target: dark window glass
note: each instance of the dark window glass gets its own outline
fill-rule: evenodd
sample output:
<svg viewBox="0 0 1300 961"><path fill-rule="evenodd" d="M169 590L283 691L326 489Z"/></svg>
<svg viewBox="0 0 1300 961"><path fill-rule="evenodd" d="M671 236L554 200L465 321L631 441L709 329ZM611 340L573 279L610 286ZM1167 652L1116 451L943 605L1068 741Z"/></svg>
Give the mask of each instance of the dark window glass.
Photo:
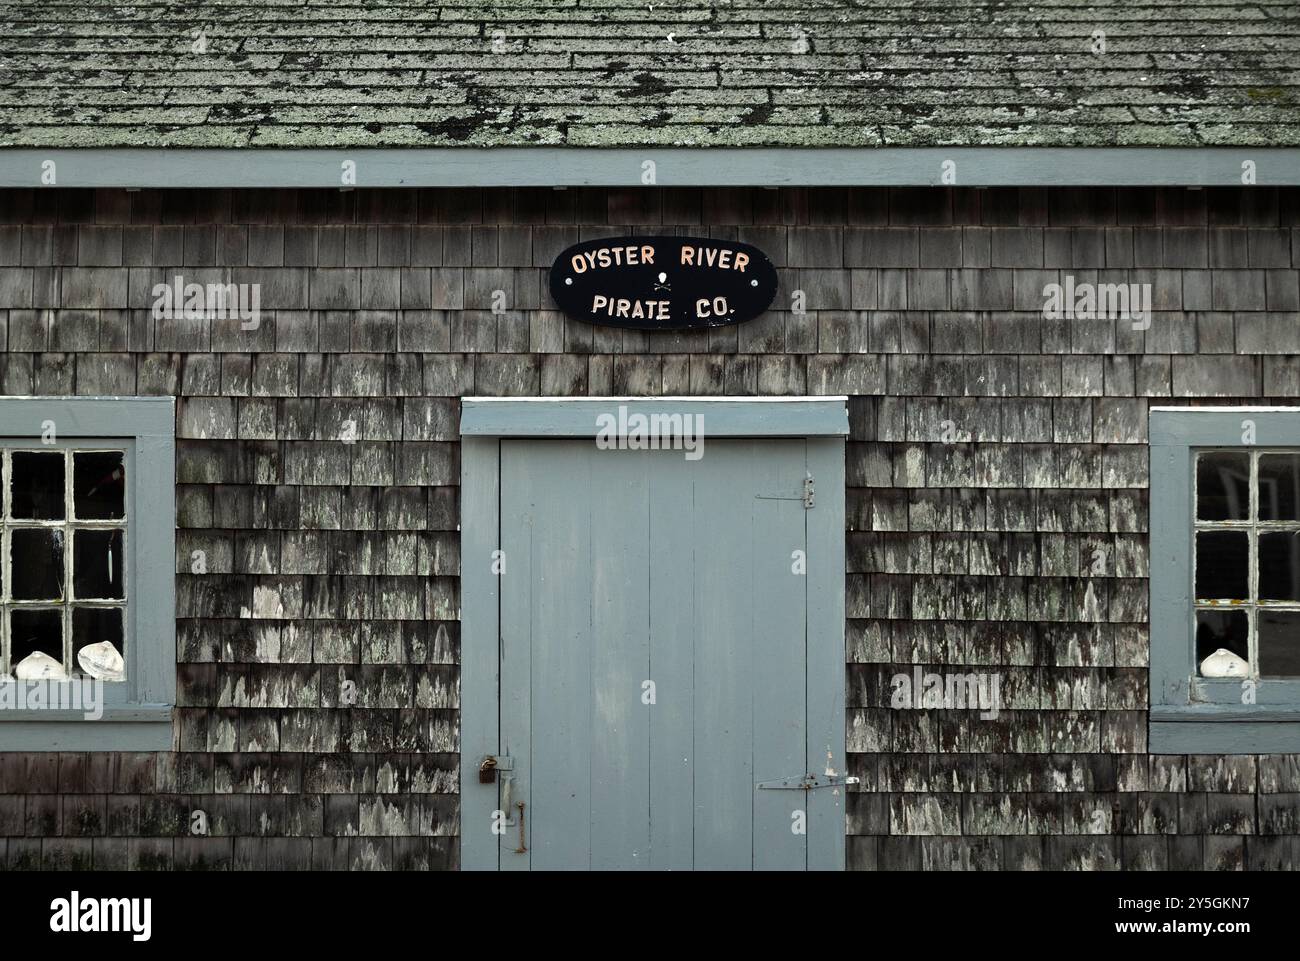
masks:
<svg viewBox="0 0 1300 961"><path fill-rule="evenodd" d="M1264 600L1280 600L1295 601L1300 600L1300 532L1263 532L1259 533L1259 599Z"/></svg>
<svg viewBox="0 0 1300 961"><path fill-rule="evenodd" d="M1259 460L1259 520L1296 520L1300 515L1300 454L1261 454Z"/></svg>
<svg viewBox="0 0 1300 961"><path fill-rule="evenodd" d="M119 599L123 597L122 530L77 530L74 535L73 581L75 597L81 599Z"/></svg>
<svg viewBox="0 0 1300 961"><path fill-rule="evenodd" d="M11 577L12 597L16 600L44 600L57 601L63 599L63 534L61 530L36 529L14 529L11 533Z"/></svg>
<svg viewBox="0 0 1300 961"><path fill-rule="evenodd" d="M1286 677L1300 677L1300 611L1273 611L1262 609L1258 613L1258 639L1259 669L1261 676Z"/></svg>
<svg viewBox="0 0 1300 961"><path fill-rule="evenodd" d="M73 491L75 516L81 519L119 519L124 517L124 501L125 483L122 452L80 452L73 455L74 466Z"/></svg>
<svg viewBox="0 0 1300 961"><path fill-rule="evenodd" d="M64 456L62 452L29 452L19 451L12 453L11 516L19 519L55 520L64 518L65 506L64 475Z"/></svg>
<svg viewBox="0 0 1300 961"><path fill-rule="evenodd" d="M1196 534L1196 598L1209 600L1224 599L1244 600L1248 598L1248 535L1243 531L1201 531Z"/></svg>
<svg viewBox="0 0 1300 961"><path fill-rule="evenodd" d="M1196 612L1196 645L1198 670L1201 662L1221 648L1226 649L1245 660L1249 661L1248 632L1248 621L1246 612L1233 610L1213 611L1200 610Z"/></svg>
<svg viewBox="0 0 1300 961"><path fill-rule="evenodd" d="M62 613L57 610L12 610L11 615L11 671L22 660L37 650L63 664L62 626Z"/></svg>
<svg viewBox="0 0 1300 961"><path fill-rule="evenodd" d="M123 654L123 633L122 610L118 608L93 608L75 607L73 610L72 625L74 656L74 670L82 674L86 673L80 658L85 647L108 641L116 650L119 655Z"/></svg>
<svg viewBox="0 0 1300 961"><path fill-rule="evenodd" d="M1202 452L1197 459L1197 494L1196 517L1202 520L1249 520L1249 488L1250 466L1248 454L1232 452Z"/></svg>

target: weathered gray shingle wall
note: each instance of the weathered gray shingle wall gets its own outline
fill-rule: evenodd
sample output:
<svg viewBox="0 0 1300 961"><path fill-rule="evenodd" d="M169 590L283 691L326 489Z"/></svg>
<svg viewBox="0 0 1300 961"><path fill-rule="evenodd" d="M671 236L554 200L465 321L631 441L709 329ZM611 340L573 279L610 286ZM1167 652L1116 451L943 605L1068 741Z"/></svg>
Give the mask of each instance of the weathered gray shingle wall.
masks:
<svg viewBox="0 0 1300 961"><path fill-rule="evenodd" d="M847 450L849 749L863 788L850 799L851 867L1300 867L1300 757L1147 757L1146 408L1175 398L1244 401L1300 399L1300 190L814 190L0 193L0 391L6 394L178 394L178 736L176 752L154 755L0 754L0 866L447 867L457 863L458 397L469 394L849 393L852 434ZM713 233L759 244L782 268L777 308L742 328L655 336L569 323L548 308L544 274L556 252L579 238L631 230ZM996 721L960 712L891 710L889 678L916 665L1000 672L1006 709ZM1120 321L1044 321L1041 288L1063 276L1152 283L1157 307L1147 332ZM262 283L263 323L153 321L151 287L180 273L187 279ZM207 811L213 837L189 837L191 810ZM358 707L339 705L342 677L358 681ZM191 551L206 551L210 573L189 574ZM357 444L337 441L345 420L358 424ZM808 313L790 311L792 291L804 291ZM492 314L493 291L506 291L508 311ZM1103 575L1089 571L1097 547L1107 558ZM964 439L942 444L944 420Z"/></svg>

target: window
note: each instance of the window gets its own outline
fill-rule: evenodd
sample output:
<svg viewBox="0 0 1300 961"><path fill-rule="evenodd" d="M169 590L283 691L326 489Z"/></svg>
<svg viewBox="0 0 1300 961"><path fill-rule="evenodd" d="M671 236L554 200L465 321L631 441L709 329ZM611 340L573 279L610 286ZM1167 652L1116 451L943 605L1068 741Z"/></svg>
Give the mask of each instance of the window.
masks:
<svg viewBox="0 0 1300 961"><path fill-rule="evenodd" d="M128 529L125 507L125 451L51 447L43 449L4 449L0 474L0 498L3 502L3 553L8 560L0 603L0 675L61 680L83 675L118 684L124 681L123 617L126 605L123 551Z"/></svg>
<svg viewBox="0 0 1300 961"><path fill-rule="evenodd" d="M1151 751L1159 753L1248 753L1293 750L1300 741L1300 409L1246 408L1155 408L1150 415L1151 455Z"/></svg>
<svg viewBox="0 0 1300 961"><path fill-rule="evenodd" d="M170 747L175 684L173 404L170 398L0 398L0 719L0 750L164 750Z"/></svg>

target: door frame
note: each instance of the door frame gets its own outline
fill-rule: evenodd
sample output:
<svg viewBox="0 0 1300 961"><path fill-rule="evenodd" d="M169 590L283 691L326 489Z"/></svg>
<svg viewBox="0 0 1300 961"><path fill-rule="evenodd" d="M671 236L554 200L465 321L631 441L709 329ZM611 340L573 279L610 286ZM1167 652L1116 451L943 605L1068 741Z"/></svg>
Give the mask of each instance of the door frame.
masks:
<svg viewBox="0 0 1300 961"><path fill-rule="evenodd" d="M848 435L847 397L723 397L601 397L575 398L463 397L460 426L461 441L460 830L460 865L463 870L498 870L498 842L490 827L498 798L496 785L479 784L477 772L483 756L499 754L500 636L498 577L492 570L493 553L500 545L500 442L504 439L597 438L599 416L626 406L629 414L704 415L705 438L806 439L808 468L815 478L816 507L808 513L807 697L809 765L830 744L830 769L845 774L845 572L844 438ZM808 805L808 866L826 870L843 870L845 858L845 794L822 788L826 803ZM812 544L826 544L827 552L814 554Z"/></svg>

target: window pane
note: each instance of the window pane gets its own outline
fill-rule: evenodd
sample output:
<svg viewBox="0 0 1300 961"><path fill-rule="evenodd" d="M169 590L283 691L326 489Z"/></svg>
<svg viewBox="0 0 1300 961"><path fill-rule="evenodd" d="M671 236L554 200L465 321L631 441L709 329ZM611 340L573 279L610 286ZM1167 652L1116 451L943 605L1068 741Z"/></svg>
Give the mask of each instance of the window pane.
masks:
<svg viewBox="0 0 1300 961"><path fill-rule="evenodd" d="M1249 454L1217 451L1199 453L1197 460L1197 518L1204 520L1249 520L1249 479L1250 473Z"/></svg>
<svg viewBox="0 0 1300 961"><path fill-rule="evenodd" d="M1300 676L1300 612L1260 610L1258 616L1258 647L1261 676L1280 676L1293 677Z"/></svg>
<svg viewBox="0 0 1300 961"><path fill-rule="evenodd" d="M36 529L14 529L11 534L11 574L12 596L15 600L42 600L57 601L63 599L63 534L61 530Z"/></svg>
<svg viewBox="0 0 1300 961"><path fill-rule="evenodd" d="M43 653L61 664L63 660L62 625L62 613L57 610L13 610L11 614L11 675L22 660L38 652Z"/></svg>
<svg viewBox="0 0 1300 961"><path fill-rule="evenodd" d="M64 456L62 452L33 452L17 451L12 454L11 513L13 518L48 520L63 519L65 511L64 470Z"/></svg>
<svg viewBox="0 0 1300 961"><path fill-rule="evenodd" d="M1222 611L1209 611L1201 610L1196 612L1196 660L1199 670L1204 661L1221 649L1225 649L1248 662L1249 657L1247 615L1245 611L1226 610Z"/></svg>
<svg viewBox="0 0 1300 961"><path fill-rule="evenodd" d="M1259 461L1259 520L1296 520L1300 515L1300 454L1261 454Z"/></svg>
<svg viewBox="0 0 1300 961"><path fill-rule="evenodd" d="M1259 598L1266 600L1300 600L1300 532L1261 532L1259 536Z"/></svg>
<svg viewBox="0 0 1300 961"><path fill-rule="evenodd" d="M119 519L124 517L124 477L123 456L122 452L79 452L73 454L74 466L74 510L76 517L83 519Z"/></svg>
<svg viewBox="0 0 1300 961"><path fill-rule="evenodd" d="M123 599L122 530L77 530L74 534L74 565L73 574L74 596L79 599Z"/></svg>
<svg viewBox="0 0 1300 961"><path fill-rule="evenodd" d="M1248 535L1243 531L1203 531L1196 534L1196 598L1209 600L1222 599L1244 600L1248 598Z"/></svg>
<svg viewBox="0 0 1300 961"><path fill-rule="evenodd" d="M122 610L117 608L74 608L72 626L76 663L80 673L107 681L119 681L123 679L123 647Z"/></svg>

